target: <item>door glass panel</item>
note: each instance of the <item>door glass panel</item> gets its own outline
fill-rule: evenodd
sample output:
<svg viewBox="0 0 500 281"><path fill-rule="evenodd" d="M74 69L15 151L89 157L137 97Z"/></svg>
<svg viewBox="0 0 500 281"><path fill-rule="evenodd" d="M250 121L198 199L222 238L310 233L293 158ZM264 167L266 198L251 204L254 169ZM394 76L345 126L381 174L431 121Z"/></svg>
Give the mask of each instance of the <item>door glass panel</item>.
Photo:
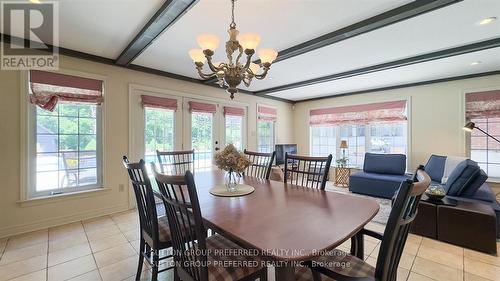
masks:
<svg viewBox="0 0 500 281"><path fill-rule="evenodd" d="M195 151L195 171L203 170L207 170L212 168L213 151L213 145L214 141L213 134L213 119L214 117L212 113L192 112L191 117L192 122L191 131L192 147Z"/></svg>
<svg viewBox="0 0 500 281"><path fill-rule="evenodd" d="M233 144L238 150L242 150L243 146L242 142L243 138L243 128L242 130L243 122L243 117L239 116L235 116L227 115L225 117L225 139L226 144Z"/></svg>
<svg viewBox="0 0 500 281"><path fill-rule="evenodd" d="M174 111L170 110L154 108L149 108L145 107L145 130L144 134L145 138L145 159L146 163L157 162L156 150L163 151L172 151L174 148Z"/></svg>

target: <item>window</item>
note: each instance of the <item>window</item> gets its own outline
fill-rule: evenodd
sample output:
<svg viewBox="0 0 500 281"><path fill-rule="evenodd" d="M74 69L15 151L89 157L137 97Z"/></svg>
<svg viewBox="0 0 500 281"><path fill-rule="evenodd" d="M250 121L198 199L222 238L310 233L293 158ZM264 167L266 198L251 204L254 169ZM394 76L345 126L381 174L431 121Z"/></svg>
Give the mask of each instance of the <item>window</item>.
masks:
<svg viewBox="0 0 500 281"><path fill-rule="evenodd" d="M167 109L153 108L146 107L144 111L145 117L145 130L144 134L145 138L145 159L146 163L157 162L156 150L163 151L170 151L174 150L174 117L175 111Z"/></svg>
<svg viewBox="0 0 500 281"><path fill-rule="evenodd" d="M333 159L337 159L336 155L337 141L337 132L335 127L329 126L322 126L318 127L311 127L311 156L324 156L332 153Z"/></svg>
<svg viewBox="0 0 500 281"><path fill-rule="evenodd" d="M238 150L242 150L243 148L243 118L242 116L238 116L226 115L225 118L225 138L226 144L232 143Z"/></svg>
<svg viewBox="0 0 500 281"><path fill-rule="evenodd" d="M475 123L475 129L470 133L469 149L471 159L477 162L483 170L487 173L490 180L500 180L500 144L494 138L500 139L500 90L476 92L466 94L466 119ZM488 136L487 134L491 135L492 137Z"/></svg>
<svg viewBox="0 0 500 281"><path fill-rule="evenodd" d="M393 102L381 103L353 106L311 110L310 115L310 130L311 134L310 145L310 152L312 156L325 156L331 153L334 159L338 159L342 158L344 154L344 150L340 148L340 144L343 140L347 141L348 147L345 151L345 155L348 159L348 165L360 168L364 165L364 157L366 152L381 153L399 153L406 154L407 148L407 123L405 113L406 105L406 101Z"/></svg>
<svg viewBox="0 0 500 281"><path fill-rule="evenodd" d="M101 123L102 81L48 72L36 71L30 71L30 101L33 105L29 128L35 130L28 136L33 136L34 140L29 140L30 146L29 150L33 155L28 166L33 168L29 169L28 181L29 197L45 196L94 188L102 187L102 144Z"/></svg>
<svg viewBox="0 0 500 281"><path fill-rule="evenodd" d="M211 168L212 164L213 154L213 114L204 112L192 112L191 116L192 122L192 128L191 132L192 142L192 147L195 151L195 169L206 169Z"/></svg>
<svg viewBox="0 0 500 281"><path fill-rule="evenodd" d="M258 139L258 151L261 152L270 152L274 151L274 122L272 121L259 121L257 122L258 128L257 127Z"/></svg>
<svg viewBox="0 0 500 281"><path fill-rule="evenodd" d="M492 178L500 179L500 144L485 134L476 129L471 133L470 148L471 159L477 162L484 171ZM472 119L471 121L475 123L475 125L494 137L500 140L500 118L486 118L482 119Z"/></svg>

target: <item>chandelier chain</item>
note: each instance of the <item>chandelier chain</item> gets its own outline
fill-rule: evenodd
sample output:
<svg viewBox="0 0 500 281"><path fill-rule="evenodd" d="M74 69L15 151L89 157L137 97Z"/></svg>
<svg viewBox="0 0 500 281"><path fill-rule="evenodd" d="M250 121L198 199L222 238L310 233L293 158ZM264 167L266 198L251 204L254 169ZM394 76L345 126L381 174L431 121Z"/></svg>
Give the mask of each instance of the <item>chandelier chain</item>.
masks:
<svg viewBox="0 0 500 281"><path fill-rule="evenodd" d="M234 18L235 2L237 0L231 0L232 5L232 9L231 20L232 20L230 24L230 26L231 28L235 28L236 26L236 24Z"/></svg>

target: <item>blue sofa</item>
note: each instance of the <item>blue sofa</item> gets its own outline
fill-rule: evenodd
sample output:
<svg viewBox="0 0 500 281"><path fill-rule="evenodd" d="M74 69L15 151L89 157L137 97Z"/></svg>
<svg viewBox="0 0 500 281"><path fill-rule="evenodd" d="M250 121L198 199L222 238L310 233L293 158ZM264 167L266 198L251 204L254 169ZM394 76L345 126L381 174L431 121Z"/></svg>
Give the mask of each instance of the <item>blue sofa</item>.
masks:
<svg viewBox="0 0 500 281"><path fill-rule="evenodd" d="M366 153L364 162L363 171L351 175L349 181L349 189L351 192L385 198L392 198L395 192L400 186L401 182L411 177L411 175L405 174L406 168L406 155L400 154L386 154Z"/></svg>
<svg viewBox="0 0 500 281"><path fill-rule="evenodd" d="M497 223L497 237L500 237L500 205L496 200L495 195L490 187L486 182L488 175L482 170L481 170L477 163L469 159L466 160L457 165L457 166L451 173L445 184L441 184L447 156L432 155L425 166L426 171L432 179L432 184L438 185L442 185L446 191L446 197L457 201L481 203L489 206L495 211Z"/></svg>

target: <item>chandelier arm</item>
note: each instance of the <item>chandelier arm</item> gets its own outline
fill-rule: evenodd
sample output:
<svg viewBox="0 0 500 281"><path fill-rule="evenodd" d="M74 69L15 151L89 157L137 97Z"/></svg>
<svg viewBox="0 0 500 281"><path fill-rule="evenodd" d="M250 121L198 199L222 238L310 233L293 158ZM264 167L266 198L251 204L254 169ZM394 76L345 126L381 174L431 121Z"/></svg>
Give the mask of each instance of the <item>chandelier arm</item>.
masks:
<svg viewBox="0 0 500 281"><path fill-rule="evenodd" d="M241 58L243 53L243 49L241 45L238 42L238 49L239 53L236 59L235 63L237 66Z"/></svg>
<svg viewBox="0 0 500 281"><path fill-rule="evenodd" d="M221 70L221 68L216 66L212 63L212 57L210 56L206 56L207 60L207 63L211 71L215 73Z"/></svg>
<svg viewBox="0 0 500 281"><path fill-rule="evenodd" d="M252 78L252 76L249 76L245 79L246 78L242 79L242 80L245 86L248 87L250 86Z"/></svg>
<svg viewBox="0 0 500 281"><path fill-rule="evenodd" d="M197 66L197 70L199 75L202 79L207 79L213 77L215 75L216 77L216 72L215 72L208 74L203 73L202 68L202 67Z"/></svg>
<svg viewBox="0 0 500 281"><path fill-rule="evenodd" d="M265 67L263 73L254 75L255 78L261 80L265 78L269 70L269 67Z"/></svg>

